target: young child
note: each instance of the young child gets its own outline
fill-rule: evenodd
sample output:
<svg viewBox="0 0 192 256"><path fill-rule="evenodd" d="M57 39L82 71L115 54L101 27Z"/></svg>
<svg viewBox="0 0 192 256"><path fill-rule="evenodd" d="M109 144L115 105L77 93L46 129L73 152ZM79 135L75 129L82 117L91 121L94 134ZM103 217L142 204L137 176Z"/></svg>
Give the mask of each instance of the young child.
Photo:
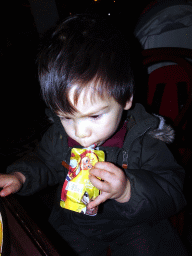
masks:
<svg viewBox="0 0 192 256"><path fill-rule="evenodd" d="M173 230L167 219L182 209L186 203L182 191L184 176L184 170L178 165L165 144L173 140L173 132L170 127L165 124L163 119L147 113L142 105L133 103L134 81L130 54L131 50L121 34L107 23L87 15L77 15L69 18L56 28L51 38L44 47L38 58L40 83L43 97L49 109L46 113L54 123L45 134L35 151L7 168L8 174L0 176L0 185L3 189L0 193L2 197L17 192L21 195L30 195L46 187L58 184L58 191L57 202L50 216L50 221L53 226L62 237L71 247L77 255L106 255L106 248L110 245L113 256L118 255L168 255L187 255L177 235ZM100 195L88 205L90 209L99 206L97 216L90 216L60 207L61 193L68 171L62 164L63 160L69 165L72 148L87 148L95 147L105 152L105 162L98 162L90 171L89 177L92 184L101 191Z"/></svg>

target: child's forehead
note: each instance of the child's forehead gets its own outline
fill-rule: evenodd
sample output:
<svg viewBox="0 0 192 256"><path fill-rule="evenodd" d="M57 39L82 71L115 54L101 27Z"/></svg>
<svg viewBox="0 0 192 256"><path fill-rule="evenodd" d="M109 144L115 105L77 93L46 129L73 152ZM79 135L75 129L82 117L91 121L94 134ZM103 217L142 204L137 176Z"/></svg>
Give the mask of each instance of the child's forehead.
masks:
<svg viewBox="0 0 192 256"><path fill-rule="evenodd" d="M94 89L96 88L90 84L90 85L84 88L79 92L79 87L75 85L70 89L68 94L68 98L70 102L73 106L78 107L78 105L90 105L105 104L109 103L112 99L112 97L110 97L104 92L103 91L101 95L98 90Z"/></svg>
<svg viewBox="0 0 192 256"><path fill-rule="evenodd" d="M119 105L115 100L113 97L109 97L107 94L103 97L98 94L100 93L94 93L92 89L89 86L87 89L83 88L83 90L79 93L77 102L76 100L75 102L75 95L77 91L78 93L78 87L74 86L73 88L72 86L68 93L68 101L72 108L72 112L64 111L57 111L56 115L63 116L67 116L84 117L100 113L102 111L106 111L117 105Z"/></svg>

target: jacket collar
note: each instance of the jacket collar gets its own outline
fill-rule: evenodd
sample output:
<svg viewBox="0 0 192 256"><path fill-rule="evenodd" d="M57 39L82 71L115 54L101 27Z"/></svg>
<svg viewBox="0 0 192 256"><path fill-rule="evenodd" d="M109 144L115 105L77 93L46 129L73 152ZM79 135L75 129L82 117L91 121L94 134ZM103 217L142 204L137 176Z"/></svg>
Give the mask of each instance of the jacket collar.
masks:
<svg viewBox="0 0 192 256"><path fill-rule="evenodd" d="M170 126L166 124L164 118L160 116L154 115L147 113L145 109L141 104L137 103L136 103L134 107L128 111L127 116L128 123L127 126L127 135L124 144L123 148L129 149L130 146L135 139L147 133L154 138L164 141L166 143L172 143L174 139L174 131Z"/></svg>

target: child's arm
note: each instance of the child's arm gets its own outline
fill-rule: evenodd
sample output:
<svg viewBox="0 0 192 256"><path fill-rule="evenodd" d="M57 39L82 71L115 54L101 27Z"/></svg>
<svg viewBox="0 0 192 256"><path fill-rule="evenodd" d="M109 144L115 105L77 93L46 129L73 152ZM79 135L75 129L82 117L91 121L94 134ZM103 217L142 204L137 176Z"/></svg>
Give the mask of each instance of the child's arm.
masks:
<svg viewBox="0 0 192 256"><path fill-rule="evenodd" d="M26 155L21 159L20 159L11 165L7 167L7 173L11 175L16 172L22 173L25 178L26 178L25 182L19 192L20 195L28 196L33 194L48 186L52 186L58 184L58 174L57 170L60 168L63 168L61 163L63 159L62 158L62 151L60 150L56 151L55 147L62 147L57 140L57 136L55 134L55 129L53 124L44 135L41 141L34 151ZM55 156L55 152L57 153Z"/></svg>
<svg viewBox="0 0 192 256"><path fill-rule="evenodd" d="M12 174L0 174L0 188L2 188L1 193L0 191L0 196L4 197L17 192L21 189L26 179L24 175L23 174L19 172L16 172Z"/></svg>

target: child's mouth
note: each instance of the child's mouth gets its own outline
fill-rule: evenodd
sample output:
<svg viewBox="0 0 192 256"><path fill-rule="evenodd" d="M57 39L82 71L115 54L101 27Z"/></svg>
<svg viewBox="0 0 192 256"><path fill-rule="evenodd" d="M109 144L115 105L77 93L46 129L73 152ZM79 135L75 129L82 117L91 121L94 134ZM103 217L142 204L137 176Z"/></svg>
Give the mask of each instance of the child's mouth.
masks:
<svg viewBox="0 0 192 256"><path fill-rule="evenodd" d="M94 148L98 147L104 143L104 141L99 141L95 143L93 143L93 144L89 146L85 146L85 148L92 149L96 149Z"/></svg>
<svg viewBox="0 0 192 256"><path fill-rule="evenodd" d="M87 148L91 149L95 149L97 147L98 143L95 143L93 144Z"/></svg>

